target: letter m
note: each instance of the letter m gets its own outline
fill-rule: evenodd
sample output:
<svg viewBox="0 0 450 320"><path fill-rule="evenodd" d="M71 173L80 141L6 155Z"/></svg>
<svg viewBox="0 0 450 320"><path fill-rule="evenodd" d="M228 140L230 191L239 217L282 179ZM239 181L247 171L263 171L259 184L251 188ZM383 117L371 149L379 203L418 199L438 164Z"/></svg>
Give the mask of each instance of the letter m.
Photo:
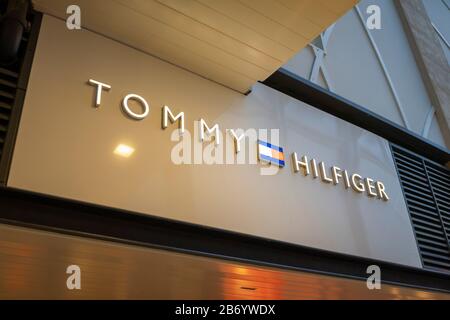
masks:
<svg viewBox="0 0 450 320"><path fill-rule="evenodd" d="M200 140L203 141L204 141L205 137L205 131L209 134L207 135L212 135L214 132L215 138L215 144L218 145L220 144L220 139L219 128L218 124L216 124L211 128L208 127L203 119L200 119L199 123L200 129Z"/></svg>
<svg viewBox="0 0 450 320"><path fill-rule="evenodd" d="M180 134L183 134L185 129L184 124L184 112L182 112L178 113L175 117L168 106L164 106L162 112L162 126L164 130L168 127L169 119L171 123L178 121L179 121L179 126Z"/></svg>

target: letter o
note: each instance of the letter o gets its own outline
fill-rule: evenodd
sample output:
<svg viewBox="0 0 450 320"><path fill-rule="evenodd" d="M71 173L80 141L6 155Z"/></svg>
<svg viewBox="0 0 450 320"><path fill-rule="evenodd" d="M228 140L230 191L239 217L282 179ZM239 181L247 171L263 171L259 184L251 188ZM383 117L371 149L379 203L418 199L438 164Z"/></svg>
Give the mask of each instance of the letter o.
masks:
<svg viewBox="0 0 450 320"><path fill-rule="evenodd" d="M148 114L150 110L150 108L148 104L145 99L140 96L136 94L129 94L123 99L122 104L122 106L125 113L132 118L136 120L141 120L145 118ZM144 108L144 109L143 113L139 114L136 113L131 110L128 105L128 100L129 100L132 99L136 100L140 102Z"/></svg>

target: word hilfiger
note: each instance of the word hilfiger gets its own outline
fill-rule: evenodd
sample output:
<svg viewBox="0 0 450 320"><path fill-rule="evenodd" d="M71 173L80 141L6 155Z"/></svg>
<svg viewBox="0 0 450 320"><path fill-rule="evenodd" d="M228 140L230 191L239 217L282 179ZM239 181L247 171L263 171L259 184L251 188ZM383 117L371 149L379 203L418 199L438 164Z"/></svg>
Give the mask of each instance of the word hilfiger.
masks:
<svg viewBox="0 0 450 320"><path fill-rule="evenodd" d="M337 185L342 182L346 189L351 188L356 192L361 193L366 192L368 197L376 197L385 201L390 200L387 194L383 183L370 178L362 178L358 173L349 174L347 170L343 170L336 166L327 169L327 168L324 162L318 162L314 159L308 160L307 156L302 156L300 160L295 151L292 155L292 159L295 173L302 171L305 177L310 175L314 178L319 178L325 183Z"/></svg>

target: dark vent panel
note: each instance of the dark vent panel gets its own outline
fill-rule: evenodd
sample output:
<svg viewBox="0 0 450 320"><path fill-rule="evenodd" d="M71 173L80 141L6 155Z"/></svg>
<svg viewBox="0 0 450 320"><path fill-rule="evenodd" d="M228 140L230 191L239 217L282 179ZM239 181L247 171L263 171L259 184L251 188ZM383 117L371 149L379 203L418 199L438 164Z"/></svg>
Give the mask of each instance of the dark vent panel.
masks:
<svg viewBox="0 0 450 320"><path fill-rule="evenodd" d="M0 65L0 186L6 185L18 127L32 63L40 27L42 15L31 10L28 11L27 20L31 23L22 36L16 60L12 64L6 65ZM8 2L1 2L3 4Z"/></svg>
<svg viewBox="0 0 450 320"><path fill-rule="evenodd" d="M12 114L17 96L17 91L19 87L19 76L21 71L26 50L28 41L28 33L25 33L22 39L19 49L19 56L16 62L8 66L0 66L0 159L3 157L5 144Z"/></svg>
<svg viewBox="0 0 450 320"><path fill-rule="evenodd" d="M14 103L14 102L18 80L18 73L11 70L11 68L0 67L0 157L2 156L4 144L6 139L7 130L9 125L9 121L11 117L11 113Z"/></svg>
<svg viewBox="0 0 450 320"><path fill-rule="evenodd" d="M450 272L450 245L449 241L450 229L450 170L442 166L415 154L402 148L392 145L392 152L412 223L422 261L424 268L447 272Z"/></svg>

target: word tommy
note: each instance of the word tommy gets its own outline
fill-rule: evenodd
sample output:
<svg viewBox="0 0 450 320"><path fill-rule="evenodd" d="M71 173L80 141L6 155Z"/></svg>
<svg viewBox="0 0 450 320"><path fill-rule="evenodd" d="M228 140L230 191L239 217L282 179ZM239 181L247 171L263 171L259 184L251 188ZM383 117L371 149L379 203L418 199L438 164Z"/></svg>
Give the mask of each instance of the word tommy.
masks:
<svg viewBox="0 0 450 320"><path fill-rule="evenodd" d="M150 107L147 101L142 97L136 94L131 93L126 95L122 101L122 109L126 115L135 120L142 120L146 118L150 111ZM169 121L172 123L179 122L179 132L181 136L185 131L185 117L184 112L180 112L175 116L167 105L162 108L162 128L165 129L169 126ZM200 138L201 142L205 140L205 133L212 138L214 136L215 145L219 145L220 143L219 125L216 124L210 128L207 124L205 120L201 118L199 121ZM88 84L96 86L95 106L99 108L101 104L102 92L111 90L111 86L107 84L91 79L89 79ZM243 134L239 135L232 129L227 129L234 141L236 153L241 152L240 143L243 139L245 135ZM142 113L137 113L132 110L129 105L129 100L134 100L142 105Z"/></svg>

